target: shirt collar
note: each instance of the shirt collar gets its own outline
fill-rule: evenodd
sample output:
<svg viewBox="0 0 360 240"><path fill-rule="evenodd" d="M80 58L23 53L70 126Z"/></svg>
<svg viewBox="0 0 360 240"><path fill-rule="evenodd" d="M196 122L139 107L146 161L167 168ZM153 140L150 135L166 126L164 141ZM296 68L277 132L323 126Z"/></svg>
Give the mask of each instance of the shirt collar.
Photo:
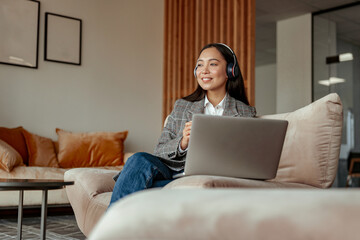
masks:
<svg viewBox="0 0 360 240"><path fill-rule="evenodd" d="M225 96L217 106L220 106L221 108L225 109L225 100L228 94L227 95L227 92ZM204 107L206 107L209 105L207 104L211 104L208 99L206 94L205 96ZM216 106L212 106L215 107L216 107Z"/></svg>

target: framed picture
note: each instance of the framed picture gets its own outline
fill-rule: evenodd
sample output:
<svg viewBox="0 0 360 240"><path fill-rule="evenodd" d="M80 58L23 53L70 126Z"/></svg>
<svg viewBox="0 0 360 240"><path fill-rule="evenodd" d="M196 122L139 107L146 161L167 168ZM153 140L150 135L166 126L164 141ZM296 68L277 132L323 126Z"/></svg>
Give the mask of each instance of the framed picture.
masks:
<svg viewBox="0 0 360 240"><path fill-rule="evenodd" d="M49 61L68 64L81 65L81 53L82 31L82 20L76 18L45 12L45 39L44 60Z"/></svg>
<svg viewBox="0 0 360 240"><path fill-rule="evenodd" d="M0 63L10 65L32 68L38 68L38 56L39 34L39 25L40 3L39 1L32 1L24 0L20 1L8 0L0 0Z"/></svg>

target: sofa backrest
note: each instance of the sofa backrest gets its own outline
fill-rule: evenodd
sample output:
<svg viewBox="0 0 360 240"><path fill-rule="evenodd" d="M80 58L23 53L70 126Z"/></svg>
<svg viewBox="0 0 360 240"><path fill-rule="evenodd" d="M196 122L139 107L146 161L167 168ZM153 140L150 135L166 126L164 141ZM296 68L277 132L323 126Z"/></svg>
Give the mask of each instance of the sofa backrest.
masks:
<svg viewBox="0 0 360 240"><path fill-rule="evenodd" d="M302 183L321 188L327 188L331 186L335 178L338 166L338 161L340 152L343 118L343 110L340 98L337 94L332 93L302 108L290 113L260 116L260 118L277 119L283 119L289 122L278 170L276 178L273 181Z"/></svg>

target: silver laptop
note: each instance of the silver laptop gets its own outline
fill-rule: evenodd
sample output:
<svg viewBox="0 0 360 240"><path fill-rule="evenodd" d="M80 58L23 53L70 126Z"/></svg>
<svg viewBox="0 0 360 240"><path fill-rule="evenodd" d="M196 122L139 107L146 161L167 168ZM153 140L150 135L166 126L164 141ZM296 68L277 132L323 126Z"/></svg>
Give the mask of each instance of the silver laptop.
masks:
<svg viewBox="0 0 360 240"><path fill-rule="evenodd" d="M186 159L184 172L173 176L175 178L190 175L213 175L252 179L261 179L263 180L275 178L277 171L287 128L288 122L284 120L278 120L268 119L215 116L200 114L193 115L193 118L189 146Z"/></svg>

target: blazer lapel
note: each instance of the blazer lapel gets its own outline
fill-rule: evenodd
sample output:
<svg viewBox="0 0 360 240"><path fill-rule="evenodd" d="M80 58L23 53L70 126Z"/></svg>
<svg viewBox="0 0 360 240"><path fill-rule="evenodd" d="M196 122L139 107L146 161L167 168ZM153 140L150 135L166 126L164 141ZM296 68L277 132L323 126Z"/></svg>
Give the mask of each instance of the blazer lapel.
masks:
<svg viewBox="0 0 360 240"><path fill-rule="evenodd" d="M193 102L192 106L190 108L186 114L187 120L188 121L192 121L192 116L195 114L203 114L204 112L204 106L205 98L199 101Z"/></svg>
<svg viewBox="0 0 360 240"><path fill-rule="evenodd" d="M236 103L235 99L228 95L225 100L225 108L223 114L223 116L232 116L234 117L239 115L239 114L236 107Z"/></svg>

